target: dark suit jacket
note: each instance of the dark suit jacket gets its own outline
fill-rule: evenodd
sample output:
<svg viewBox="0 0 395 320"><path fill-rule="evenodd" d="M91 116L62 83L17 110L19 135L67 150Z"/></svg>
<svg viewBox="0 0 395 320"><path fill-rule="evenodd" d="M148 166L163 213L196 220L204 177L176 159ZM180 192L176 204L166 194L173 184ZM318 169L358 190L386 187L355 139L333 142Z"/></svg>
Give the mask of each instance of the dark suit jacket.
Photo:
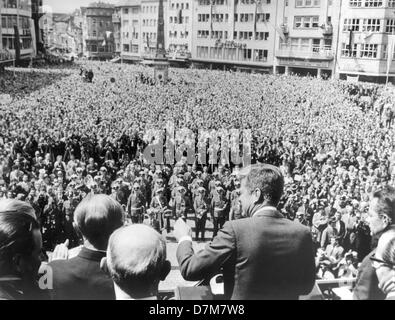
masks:
<svg viewBox="0 0 395 320"><path fill-rule="evenodd" d="M234 300L261 300L265 299L274 300L291 300L298 299L298 296L309 294L313 287L315 280L315 268L312 239L309 229L302 225L284 218L279 212L272 210L265 210L250 218L227 222L212 243L206 246L206 248L195 255L190 241L184 241L178 246L177 257L183 277L187 280L196 281L210 277L220 272L221 267L223 268L225 292L226 298Z"/></svg>
<svg viewBox="0 0 395 320"><path fill-rule="evenodd" d="M112 279L103 272L100 268L100 260L106 256L104 252L93 251L83 247L81 251L77 257L67 260L62 260L54 261L49 264L52 268L53 272L53 290L49 291L53 300L115 300L115 294Z"/></svg>
<svg viewBox="0 0 395 320"><path fill-rule="evenodd" d="M376 250L373 250L370 254L365 257L360 266L356 283L356 285L353 291L353 298L356 300L385 300L385 294L379 289L379 285L377 276L375 270L372 265L370 257L374 255Z"/></svg>

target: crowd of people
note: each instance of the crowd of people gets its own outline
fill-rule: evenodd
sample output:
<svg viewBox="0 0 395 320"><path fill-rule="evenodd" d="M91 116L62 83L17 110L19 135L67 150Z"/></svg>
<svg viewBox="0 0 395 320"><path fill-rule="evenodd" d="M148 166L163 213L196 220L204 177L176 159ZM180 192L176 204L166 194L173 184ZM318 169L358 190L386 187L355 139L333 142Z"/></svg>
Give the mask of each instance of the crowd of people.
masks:
<svg viewBox="0 0 395 320"><path fill-rule="evenodd" d="M285 192L278 206L283 215L310 228L317 252L316 262L317 276L325 279L339 277L355 277L358 265L369 252L374 243L366 219L370 194L387 185L395 186L395 166L393 97L391 91L376 85L351 85L343 82L288 76L264 75L189 69L172 69L167 85L158 85L149 81L152 71L147 67L86 61L80 70L90 75L88 81L82 81L77 68L18 69L15 76L8 70L0 79L0 92L11 96L12 102L0 106L0 198L28 201L37 213L45 250L50 251L68 239L71 247L80 245L81 238L73 227L74 210L88 194L108 194L123 206L129 222L149 224L160 232L171 233L172 221L182 218L195 220L195 240L206 241L206 220L212 220L214 238L226 221L245 217L239 200L240 182L236 176L240 166L221 162L217 165L200 165L197 160L190 164L185 155L176 163L149 163L144 157L144 150L151 141L147 131L164 128L170 121L178 129L186 127L196 133L200 130L249 129L252 134L251 161L272 164L279 167L285 178Z"/></svg>

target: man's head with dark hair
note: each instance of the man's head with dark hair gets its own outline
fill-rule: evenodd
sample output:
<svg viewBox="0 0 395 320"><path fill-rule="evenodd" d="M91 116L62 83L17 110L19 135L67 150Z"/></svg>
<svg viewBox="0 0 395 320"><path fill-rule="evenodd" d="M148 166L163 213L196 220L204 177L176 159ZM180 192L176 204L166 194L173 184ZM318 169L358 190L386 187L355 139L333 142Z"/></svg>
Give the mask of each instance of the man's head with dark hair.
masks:
<svg viewBox="0 0 395 320"><path fill-rule="evenodd" d="M166 260L166 241L160 234L150 227L145 225L131 225L117 230L110 238L107 253L107 268L115 284L117 299L126 295L135 299L148 298L146 297L157 296L159 282L167 277L171 267L170 262Z"/></svg>
<svg viewBox="0 0 395 320"><path fill-rule="evenodd" d="M386 186L380 190L373 193L370 203L368 215L367 220L369 224L372 235L379 235L387 230L390 226L395 224L395 189L390 186Z"/></svg>
<svg viewBox="0 0 395 320"><path fill-rule="evenodd" d="M258 164L247 167L241 170L238 175L241 182L241 193L240 198L243 210L247 216L252 216L256 211L256 210L266 206L278 207L277 206L283 194L284 188L284 179L282 174L278 168L274 166L266 164Z"/></svg>
<svg viewBox="0 0 395 320"><path fill-rule="evenodd" d="M123 226L124 222L124 214L122 206L117 201L106 195L95 195L89 194L77 207L74 214L74 225L80 232L84 238L84 242L88 241L95 249L101 250L105 250L107 247L109 237L115 230Z"/></svg>
<svg viewBox="0 0 395 320"><path fill-rule="evenodd" d="M25 281L30 282L34 281L38 274L38 270L41 264L39 256L42 248L42 239L39 226L34 210L30 204L21 201L9 199L0 200L0 276L15 276L20 278Z"/></svg>

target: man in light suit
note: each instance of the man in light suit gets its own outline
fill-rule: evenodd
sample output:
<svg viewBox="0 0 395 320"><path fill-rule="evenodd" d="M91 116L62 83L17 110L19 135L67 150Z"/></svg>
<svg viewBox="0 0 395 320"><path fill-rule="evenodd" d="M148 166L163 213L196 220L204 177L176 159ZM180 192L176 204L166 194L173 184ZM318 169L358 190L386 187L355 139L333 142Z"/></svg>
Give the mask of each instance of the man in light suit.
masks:
<svg viewBox="0 0 395 320"><path fill-rule="evenodd" d="M372 235L378 239L387 233L395 230L395 188L388 186L383 189L375 192L373 195L369 205L369 210L367 219ZM375 258L376 250L375 248L371 253L366 256L360 265L356 285L353 291L353 296L354 300L385 300L385 295L380 288L388 285L383 281L379 282L374 267L373 269L371 258ZM395 286L395 274L387 280Z"/></svg>
<svg viewBox="0 0 395 320"><path fill-rule="evenodd" d="M310 293L313 287L315 279L315 266L312 239L309 228L285 218L276 208L283 193L284 185L284 179L279 169L273 166L260 164L251 166L242 170L239 175L241 180L241 192L240 199L243 211L249 218L227 222L210 244L203 250L195 254L192 245L191 230L186 224L179 220L174 229L174 233L179 243L177 255L181 273L184 279L194 281L210 278L222 271L224 276L224 282L225 298L235 300L291 300Z"/></svg>

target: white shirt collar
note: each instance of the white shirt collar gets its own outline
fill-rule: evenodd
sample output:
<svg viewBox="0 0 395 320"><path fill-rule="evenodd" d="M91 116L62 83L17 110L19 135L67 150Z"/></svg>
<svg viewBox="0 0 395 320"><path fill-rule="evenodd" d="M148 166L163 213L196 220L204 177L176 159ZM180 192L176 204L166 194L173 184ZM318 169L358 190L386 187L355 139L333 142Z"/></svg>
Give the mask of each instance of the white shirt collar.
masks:
<svg viewBox="0 0 395 320"><path fill-rule="evenodd" d="M159 299L155 296L147 297L139 299L135 299L131 297L121 289L114 283L114 287L116 300L157 300Z"/></svg>
<svg viewBox="0 0 395 320"><path fill-rule="evenodd" d="M257 214L268 210L277 211L277 208L276 208L272 206L268 206L264 207L255 212L252 216L253 217L257 215Z"/></svg>

